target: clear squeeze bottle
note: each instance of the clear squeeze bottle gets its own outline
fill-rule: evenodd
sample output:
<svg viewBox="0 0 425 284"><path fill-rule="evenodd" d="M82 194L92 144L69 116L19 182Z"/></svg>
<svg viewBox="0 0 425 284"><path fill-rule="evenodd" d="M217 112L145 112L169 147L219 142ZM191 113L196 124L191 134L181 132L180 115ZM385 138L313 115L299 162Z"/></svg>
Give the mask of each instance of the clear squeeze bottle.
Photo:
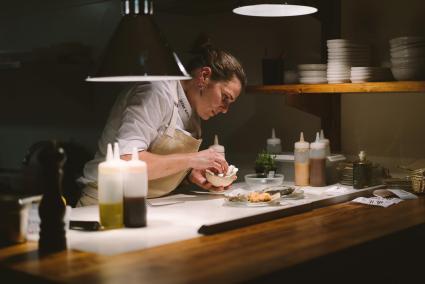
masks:
<svg viewBox="0 0 425 284"><path fill-rule="evenodd" d="M323 129L321 129L320 134L320 140L318 141L325 143L326 151L326 156L330 156L331 154L330 146L330 142L329 139L325 138Z"/></svg>
<svg viewBox="0 0 425 284"><path fill-rule="evenodd" d="M124 174L124 225L127 227L146 227L146 198L148 190L148 185L147 166L145 162L140 160L139 159L137 148L133 148L132 159L126 163Z"/></svg>
<svg viewBox="0 0 425 284"><path fill-rule="evenodd" d="M310 154L309 158L310 164L310 185L318 187L325 186L326 184L326 146L324 142L320 142L320 138L319 133L317 133L315 142L310 144Z"/></svg>
<svg viewBox="0 0 425 284"><path fill-rule="evenodd" d="M214 138L214 144L208 147L213 149L217 152L223 155L224 158L225 156L225 150L224 146L219 144L218 135L215 135Z"/></svg>
<svg viewBox="0 0 425 284"><path fill-rule="evenodd" d="M271 154L278 154L282 152L281 145L281 141L280 139L276 137L274 128L272 128L272 137L267 139L267 152Z"/></svg>
<svg viewBox="0 0 425 284"><path fill-rule="evenodd" d="M310 147L309 143L304 140L303 131L300 134L300 141L296 142L294 146L294 156L295 178L295 185L300 186L305 186L309 185L309 147Z"/></svg>
<svg viewBox="0 0 425 284"><path fill-rule="evenodd" d="M99 164L98 169L98 192L100 220L101 225L106 229L119 228L123 226L123 178L122 174L124 161L120 160L118 144L116 142L113 156L111 144L108 144L106 161Z"/></svg>

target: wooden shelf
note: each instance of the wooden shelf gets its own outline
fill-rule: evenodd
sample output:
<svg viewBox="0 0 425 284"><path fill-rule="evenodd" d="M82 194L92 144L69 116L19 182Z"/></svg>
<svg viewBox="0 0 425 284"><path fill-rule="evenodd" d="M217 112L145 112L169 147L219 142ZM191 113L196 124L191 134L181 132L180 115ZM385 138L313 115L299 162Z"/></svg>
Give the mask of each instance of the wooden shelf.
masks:
<svg viewBox="0 0 425 284"><path fill-rule="evenodd" d="M425 92L425 81L397 81L393 82L379 82L357 83L331 84L303 84L281 85L256 85L247 87L247 92L254 93L252 92L283 94L313 94L336 93L388 93L393 92L397 93L408 92Z"/></svg>

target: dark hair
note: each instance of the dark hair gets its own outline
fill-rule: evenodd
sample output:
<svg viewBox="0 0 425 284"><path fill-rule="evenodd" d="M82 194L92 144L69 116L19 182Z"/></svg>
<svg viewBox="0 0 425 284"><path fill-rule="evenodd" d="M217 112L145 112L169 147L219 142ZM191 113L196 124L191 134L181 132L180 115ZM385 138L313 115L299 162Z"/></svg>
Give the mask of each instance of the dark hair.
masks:
<svg viewBox="0 0 425 284"><path fill-rule="evenodd" d="M193 71L197 69L205 66L210 67L212 71L211 75L211 79L215 81L229 81L235 76L237 77L241 84L243 90L247 83L246 75L240 62L234 56L229 53L225 51L211 46L212 45L207 44L202 46L196 50L196 55L187 65L188 72L193 75Z"/></svg>

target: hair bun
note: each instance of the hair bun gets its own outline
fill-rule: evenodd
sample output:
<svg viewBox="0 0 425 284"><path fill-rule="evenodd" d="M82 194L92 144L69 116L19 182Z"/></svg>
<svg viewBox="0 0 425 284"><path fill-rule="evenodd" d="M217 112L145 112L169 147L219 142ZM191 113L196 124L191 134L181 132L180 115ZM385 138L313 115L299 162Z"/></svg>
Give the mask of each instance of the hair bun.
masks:
<svg viewBox="0 0 425 284"><path fill-rule="evenodd" d="M197 38L194 43L191 49L191 53L196 54L203 54L208 51L214 48L211 42L211 38L206 34L205 33L201 33Z"/></svg>

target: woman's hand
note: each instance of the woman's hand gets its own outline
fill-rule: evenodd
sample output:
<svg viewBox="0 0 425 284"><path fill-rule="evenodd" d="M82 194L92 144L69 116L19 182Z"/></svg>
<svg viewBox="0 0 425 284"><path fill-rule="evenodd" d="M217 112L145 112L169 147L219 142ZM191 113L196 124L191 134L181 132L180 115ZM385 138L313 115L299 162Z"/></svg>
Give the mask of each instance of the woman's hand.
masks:
<svg viewBox="0 0 425 284"><path fill-rule="evenodd" d="M189 159L189 163L191 168L195 170L201 170L210 169L217 173L223 173L227 172L228 164L224 158L221 154L212 149L208 149L202 151L190 154ZM204 177L205 179L205 174Z"/></svg>
<svg viewBox="0 0 425 284"><path fill-rule="evenodd" d="M189 181L198 186L206 190L213 191L222 191L226 190L230 188L230 185L226 187L216 187L212 185L212 184L208 182L205 176L205 170L203 170L193 169L190 174L189 177ZM235 178L236 180L236 175Z"/></svg>

